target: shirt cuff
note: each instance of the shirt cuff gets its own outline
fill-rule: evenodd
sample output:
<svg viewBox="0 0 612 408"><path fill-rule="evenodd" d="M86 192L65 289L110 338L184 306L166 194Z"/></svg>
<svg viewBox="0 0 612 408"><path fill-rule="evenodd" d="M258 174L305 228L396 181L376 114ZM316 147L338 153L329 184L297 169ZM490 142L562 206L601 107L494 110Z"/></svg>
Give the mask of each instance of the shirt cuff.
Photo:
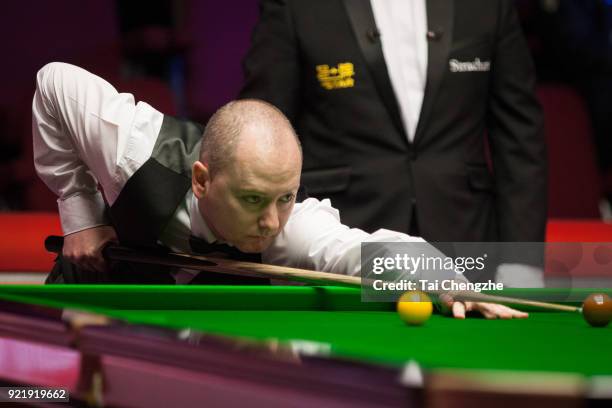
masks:
<svg viewBox="0 0 612 408"><path fill-rule="evenodd" d="M110 225L106 212L106 205L100 192L93 194L80 194L71 196L65 199L58 199L58 205L63 233L66 235L90 228L103 225Z"/></svg>

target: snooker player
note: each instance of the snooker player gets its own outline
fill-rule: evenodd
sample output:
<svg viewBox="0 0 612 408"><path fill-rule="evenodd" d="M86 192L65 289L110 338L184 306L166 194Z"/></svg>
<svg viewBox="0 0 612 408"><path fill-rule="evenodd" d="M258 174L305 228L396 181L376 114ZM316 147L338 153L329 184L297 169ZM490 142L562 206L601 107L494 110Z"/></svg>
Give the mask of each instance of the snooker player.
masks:
<svg viewBox="0 0 612 408"><path fill-rule="evenodd" d="M421 238L386 230L368 234L341 224L339 215L328 200L308 199L295 203L299 192L302 157L300 144L293 128L281 112L270 104L257 100L232 101L214 114L203 132L199 125L164 115L144 102L135 103L132 94L119 93L106 81L78 67L62 63L51 63L39 70L33 104L34 165L41 179L59 196L58 205L65 238L63 251L47 281L51 283L89 282L162 283L220 283L200 280L194 271L147 270L144 274L105 264L100 251L110 240L137 247L164 247L176 252L203 252L197 248L231 247L240 259L254 260L253 255L265 263L354 275L360 274L360 242L424 242ZM454 302L450 298L445 301L456 317L463 318L466 311L476 310L488 318L527 317L525 314L501 305L475 302Z"/></svg>

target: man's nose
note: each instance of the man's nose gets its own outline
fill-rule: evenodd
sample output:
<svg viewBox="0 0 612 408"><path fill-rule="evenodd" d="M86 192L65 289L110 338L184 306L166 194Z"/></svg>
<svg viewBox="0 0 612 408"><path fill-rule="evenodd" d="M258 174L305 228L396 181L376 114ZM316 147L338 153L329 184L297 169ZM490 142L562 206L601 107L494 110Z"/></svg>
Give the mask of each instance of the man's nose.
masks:
<svg viewBox="0 0 612 408"><path fill-rule="evenodd" d="M276 207L274 204L270 204L264 211L261 215L258 221L259 230L262 235L266 236L274 234L278 229L280 224L279 215Z"/></svg>

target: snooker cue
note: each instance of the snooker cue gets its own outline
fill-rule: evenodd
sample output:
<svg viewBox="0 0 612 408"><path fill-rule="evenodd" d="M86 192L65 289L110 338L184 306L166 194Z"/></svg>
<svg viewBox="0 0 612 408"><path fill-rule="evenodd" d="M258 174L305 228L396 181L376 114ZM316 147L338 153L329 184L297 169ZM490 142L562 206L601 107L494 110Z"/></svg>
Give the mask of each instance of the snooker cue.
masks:
<svg viewBox="0 0 612 408"><path fill-rule="evenodd" d="M277 279L318 285L327 284L356 287L361 287L361 278L359 277L287 267L249 262L236 261L228 259L187 254L146 250L138 250L114 244L109 244L102 250L104 258L110 261L125 261L190 269L201 271L218 272L242 276ZM63 237L55 236L48 236L45 241L45 249L50 252L61 253L63 245Z"/></svg>
<svg viewBox="0 0 612 408"><path fill-rule="evenodd" d="M361 287L363 280L359 277L281 266L231 260L197 255L150 251L133 249L110 243L103 250L103 257L110 261L128 261L138 263L153 264L190 269L201 271L219 272L242 276L270 278L318 285L327 284L355 287ZM572 312L581 311L579 307L523 299L500 296L468 291L456 291L450 292L432 291L427 292L434 295L449 294L455 300L513 304L551 310ZM63 237L57 236L48 236L45 241L45 247L48 252L60 253L63 246Z"/></svg>

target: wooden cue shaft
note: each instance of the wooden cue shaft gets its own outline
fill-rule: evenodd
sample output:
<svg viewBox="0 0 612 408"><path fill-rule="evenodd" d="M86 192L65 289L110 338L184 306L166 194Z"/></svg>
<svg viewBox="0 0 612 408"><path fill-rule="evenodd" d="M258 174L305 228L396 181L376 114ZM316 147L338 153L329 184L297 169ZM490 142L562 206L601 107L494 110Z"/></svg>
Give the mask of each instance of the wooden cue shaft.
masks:
<svg viewBox="0 0 612 408"><path fill-rule="evenodd" d="M114 260L129 261L139 263L154 263L160 265L190 269L201 271L218 272L241 276L271 278L282 280L295 281L312 284L331 284L360 287L362 278L357 277L288 267L230 260L219 258L173 253L162 254L158 255L132 251L119 247L109 247L106 251L108 258Z"/></svg>
<svg viewBox="0 0 612 408"><path fill-rule="evenodd" d="M261 277L315 284L333 284L354 287L361 287L363 280L359 277L274 265L246 262L187 254L145 252L110 244L104 249L104 256L111 260L119 260L140 263L152 263L166 266L192 269L201 271L222 272L242 276ZM445 292L439 291L429 291L428 293L436 295L449 294L456 300L478 301L493 303L502 303L528 306L551 310L574 312L581 311L579 307L487 294L478 292L462 291ZM48 251L60 253L63 243L63 237L51 236L45 240L45 246Z"/></svg>
<svg viewBox="0 0 612 408"><path fill-rule="evenodd" d="M212 261L218 264L216 269L229 272L238 271L245 275L253 274L276 279L292 281L329 283L340 284L347 286L361 287L362 281L360 277L330 273L290 267L239 261L220 258L214 258L196 255L184 254L174 254L182 257L206 261Z"/></svg>

